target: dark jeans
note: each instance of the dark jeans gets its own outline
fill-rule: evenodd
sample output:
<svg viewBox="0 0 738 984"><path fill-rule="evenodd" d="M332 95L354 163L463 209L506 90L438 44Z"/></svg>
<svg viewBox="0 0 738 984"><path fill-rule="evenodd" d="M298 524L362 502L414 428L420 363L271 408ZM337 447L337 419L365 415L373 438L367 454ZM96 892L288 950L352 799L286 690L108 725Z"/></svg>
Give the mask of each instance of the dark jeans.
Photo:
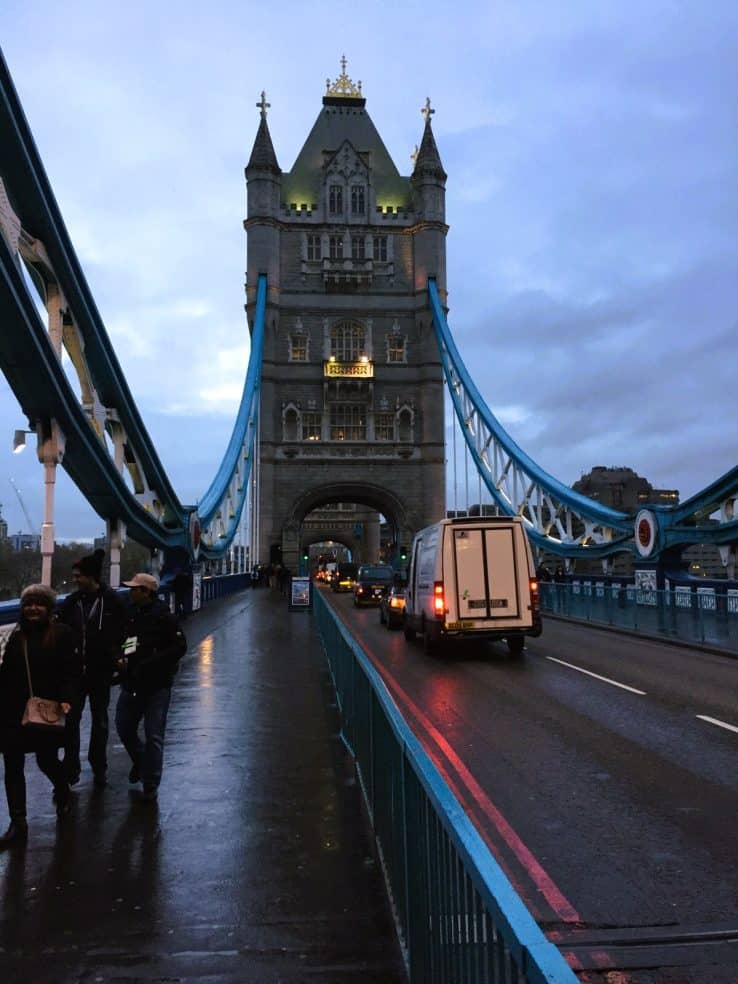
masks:
<svg viewBox="0 0 738 984"><path fill-rule="evenodd" d="M166 687L149 694L133 694L121 688L116 710L116 726L119 736L133 763L137 768L145 786L158 787L161 780L163 764L163 751L166 723L172 688ZM145 742L141 740L138 732L139 724L143 718Z"/></svg>
<svg viewBox="0 0 738 984"><path fill-rule="evenodd" d="M23 821L26 817L26 787L24 771L25 753L21 748L12 748L3 752L5 788L9 814L12 821ZM35 753L38 767L49 779L58 793L66 793L67 787L64 768L58 757L58 747L51 745L47 748L40 749Z"/></svg>
<svg viewBox="0 0 738 984"><path fill-rule="evenodd" d="M85 688L80 703L73 708L67 717L65 729L65 747L64 764L68 776L81 772L80 749L80 723L86 698L90 700L91 728L88 755L88 760L95 774L105 774L107 767L107 747L109 731L108 710L110 699L110 684L106 681L95 681L88 678L84 683Z"/></svg>

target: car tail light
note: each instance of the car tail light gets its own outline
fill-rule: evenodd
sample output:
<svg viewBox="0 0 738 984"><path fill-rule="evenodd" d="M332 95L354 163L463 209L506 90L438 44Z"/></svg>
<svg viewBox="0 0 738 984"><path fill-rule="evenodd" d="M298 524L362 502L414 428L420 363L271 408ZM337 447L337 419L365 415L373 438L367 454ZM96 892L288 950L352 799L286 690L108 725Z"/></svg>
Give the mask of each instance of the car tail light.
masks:
<svg viewBox="0 0 738 984"><path fill-rule="evenodd" d="M539 611L540 607L540 602L539 585L537 579L531 578L529 582L531 603L531 610L535 612Z"/></svg>
<svg viewBox="0 0 738 984"><path fill-rule="evenodd" d="M404 599L396 597L392 597L390 600L390 607L395 608L404 608Z"/></svg>
<svg viewBox="0 0 738 984"><path fill-rule="evenodd" d="M433 611L436 618L444 618L446 611L445 599L443 593L443 582L434 582Z"/></svg>

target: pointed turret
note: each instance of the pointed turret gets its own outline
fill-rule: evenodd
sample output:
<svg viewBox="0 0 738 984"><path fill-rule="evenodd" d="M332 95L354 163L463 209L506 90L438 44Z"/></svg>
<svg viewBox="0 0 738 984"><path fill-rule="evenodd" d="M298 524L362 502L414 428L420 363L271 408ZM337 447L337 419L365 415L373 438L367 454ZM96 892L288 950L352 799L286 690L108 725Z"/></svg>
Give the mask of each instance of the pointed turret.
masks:
<svg viewBox="0 0 738 984"><path fill-rule="evenodd" d="M266 112L263 112L251 154L245 171L247 178L251 177L251 172L257 171L266 171L281 175L275 152L267 123Z"/></svg>
<svg viewBox="0 0 738 984"><path fill-rule="evenodd" d="M260 102L255 105L260 110L261 118L249 161L245 169L247 188L247 216L244 227L248 230L249 257L259 256L268 257L269 261L265 267L253 264L250 258L247 273L247 282L255 287L259 273L267 272L270 288L277 289L279 282L279 232L276 223L280 207L282 173L279 166L267 123L267 111L271 106L266 100L266 94L262 90Z"/></svg>
<svg viewBox="0 0 738 984"><path fill-rule="evenodd" d="M431 117L435 112L431 107L430 98L426 98L426 103L421 112L426 119L420 149L413 155L414 169L411 178L412 185L415 192L417 210L427 220L445 223L445 184L447 176L443 168L432 130Z"/></svg>
<svg viewBox="0 0 738 984"><path fill-rule="evenodd" d="M439 179L445 184L447 176L443 168L432 130L430 115L427 115L420 147L416 157L412 178L416 179L425 175ZM436 112L429 108L429 113Z"/></svg>

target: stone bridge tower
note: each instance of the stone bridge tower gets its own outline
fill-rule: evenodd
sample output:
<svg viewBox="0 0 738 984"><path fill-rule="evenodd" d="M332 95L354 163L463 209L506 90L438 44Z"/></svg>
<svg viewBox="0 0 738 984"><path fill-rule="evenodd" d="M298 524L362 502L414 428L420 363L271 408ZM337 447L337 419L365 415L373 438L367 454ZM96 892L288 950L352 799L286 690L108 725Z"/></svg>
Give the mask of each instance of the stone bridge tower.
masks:
<svg viewBox="0 0 738 984"><path fill-rule="evenodd" d="M267 123L268 104L262 93L260 123L247 169L247 310L251 326L258 274L268 274L267 320L263 361L259 457L260 507L258 561L265 562L280 556L293 571L310 540L302 521L312 510L331 503L356 503L383 515L392 527L395 548L407 547L414 531L443 517L445 508L444 387L427 294L427 278L435 276L442 299L446 299L445 224L445 175L432 132L430 100L426 100L424 129L411 176L400 176L366 109L360 83L352 83L342 58L342 73L323 95L322 108L290 172L280 171ZM368 547L357 560L377 560Z"/></svg>

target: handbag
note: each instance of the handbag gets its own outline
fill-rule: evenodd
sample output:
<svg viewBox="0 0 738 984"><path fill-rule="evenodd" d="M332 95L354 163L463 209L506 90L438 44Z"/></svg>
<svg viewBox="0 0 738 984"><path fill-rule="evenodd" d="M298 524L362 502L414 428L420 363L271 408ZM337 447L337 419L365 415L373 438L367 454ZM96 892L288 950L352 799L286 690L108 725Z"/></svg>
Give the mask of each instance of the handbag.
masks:
<svg viewBox="0 0 738 984"><path fill-rule="evenodd" d="M21 722L22 726L46 730L51 729L57 730L65 728L66 716L62 708L61 703L55 700L34 696L29 665L26 641L23 638L23 649L30 696L26 704Z"/></svg>

